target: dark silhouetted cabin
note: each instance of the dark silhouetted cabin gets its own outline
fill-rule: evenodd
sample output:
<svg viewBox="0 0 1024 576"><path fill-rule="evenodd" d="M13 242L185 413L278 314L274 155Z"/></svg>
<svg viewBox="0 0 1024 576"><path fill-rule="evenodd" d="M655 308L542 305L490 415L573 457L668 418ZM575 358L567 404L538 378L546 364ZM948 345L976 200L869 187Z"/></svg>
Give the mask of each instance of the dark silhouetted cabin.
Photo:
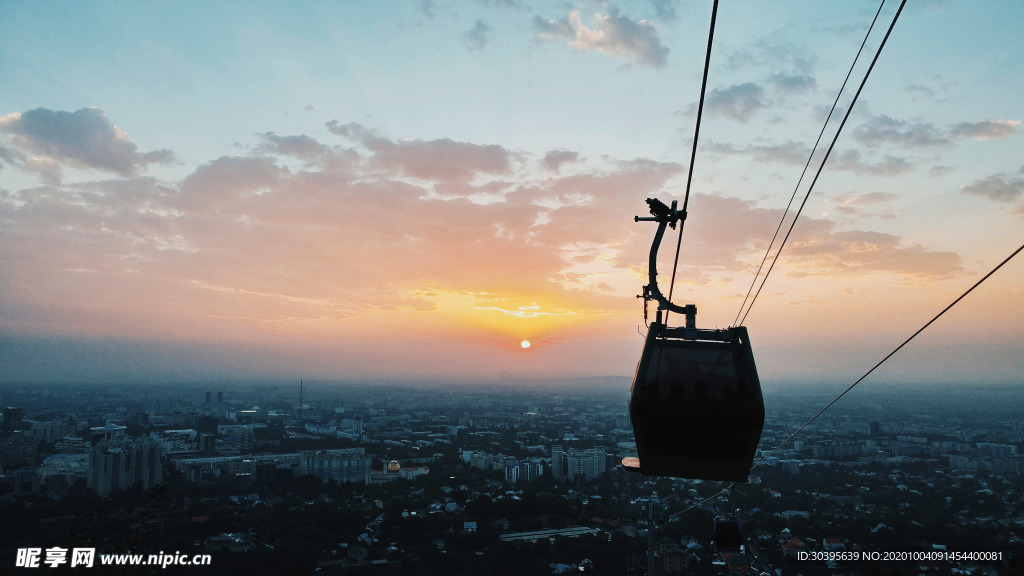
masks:
<svg viewBox="0 0 1024 576"><path fill-rule="evenodd" d="M734 517L716 517L714 522L713 535L713 541L718 552L741 552L742 536L738 520Z"/></svg>
<svg viewBox="0 0 1024 576"><path fill-rule="evenodd" d="M738 327L722 330L699 330L692 328L669 328L655 321L651 325L633 383L629 408L637 445L640 472L645 475L739 482L747 482L765 419L763 398L746 328Z"/></svg>

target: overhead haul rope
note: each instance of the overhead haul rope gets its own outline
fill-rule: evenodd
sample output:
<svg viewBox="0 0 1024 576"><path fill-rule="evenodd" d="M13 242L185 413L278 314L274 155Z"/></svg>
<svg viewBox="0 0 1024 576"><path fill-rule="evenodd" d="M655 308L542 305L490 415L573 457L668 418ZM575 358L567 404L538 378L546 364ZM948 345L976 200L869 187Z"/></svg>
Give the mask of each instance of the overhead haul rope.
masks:
<svg viewBox="0 0 1024 576"><path fill-rule="evenodd" d="M860 85L849 106L840 125L837 130L825 155L786 234L781 243L778 251L748 307L740 321L740 326L744 322L779 258L781 252L789 238L826 163L829 156L834 148L839 136L849 117L886 43L907 1L902 1L865 74Z"/></svg>
<svg viewBox="0 0 1024 576"><path fill-rule="evenodd" d="M687 214L688 201L692 182L693 171L701 121L706 91L713 41L718 5L718 0L714 0L709 32L701 90L698 107L687 180L682 210L680 218L679 230L668 300L671 301L674 289L674 284L678 265L682 236ZM667 326L668 312L666 309L665 322Z"/></svg>
<svg viewBox="0 0 1024 576"><path fill-rule="evenodd" d="M907 0L902 1L869 67L849 107L839 128L834 136L831 144L823 159L798 211L785 236L777 254L763 280L748 308L747 313L749 312L776 262L781 251L806 203L810 193L820 174L829 155L834 147L839 135L849 116L880 54ZM886 0L882 0L878 10L859 49L855 58L832 107L827 118L824 123L821 131L795 188L792 196L781 221L766 252L765 257L762 261L761 266L763 265L785 218L785 214L788 213L789 208L803 178L828 122L836 107L840 97L862 51L867 39L871 32L881 10ZM810 420L802 426L795 432L766 456L751 467L755 468L780 449L822 413L838 401L844 395L869 374L897 351L925 328L933 322L939 317L937 315L932 321L927 324L891 353L857 381ZM691 506L669 516L669 518L677 516L699 507L714 499L720 495L732 489L736 483L730 483L723 489ZM968 292L963 295L939 314L939 316L955 304L974 288L973 286ZM975 287L983 281L1002 265L1001 263L997 268L976 284ZM735 325L741 325L746 317L745 313L739 322L734 322ZM751 286L756 282L757 276L760 272L760 266L757 274L756 274ZM1023 247L1013 254L1010 258L1016 255ZM687 195L688 200L689 182L688 180ZM680 228L680 238L681 240L682 225ZM674 280L675 268L673 271L673 286ZM696 139L695 137L694 151L696 147ZM747 296L748 298L751 290L748 290ZM743 310L743 305L741 305L740 312ZM692 159L691 161L691 175L692 173ZM685 203L684 205L684 217L685 215ZM678 259L678 247L677 249L677 261ZM1008 258L1003 264L1010 259ZM744 303L746 305L746 297Z"/></svg>
<svg viewBox="0 0 1024 576"><path fill-rule="evenodd" d="M821 140L825 130L835 111L849 79L878 18L881 10L886 0L882 1L857 52L849 70L837 94L836 98L805 164L805 165L782 216L763 258L741 305L733 324L734 326L739 325L739 319L768 257L788 214L789 210Z"/></svg>
<svg viewBox="0 0 1024 576"><path fill-rule="evenodd" d="M1021 252L1024 251L1024 243L984 276L894 349L848 387L840 394L787 438L751 467L753 469L759 466L772 456L856 386L911 341L983 283L996 272ZM676 516L701 506L733 487L736 483L730 483L729 485L713 495L669 517Z"/></svg>
<svg viewBox="0 0 1024 576"><path fill-rule="evenodd" d="M1024 243L1022 245L972 286L887 355L815 415L775 448L755 464L752 468L755 468L770 457L829 408L886 361L958 303L1024 249Z"/></svg>
<svg viewBox="0 0 1024 576"><path fill-rule="evenodd" d="M680 511L667 516L667 518L675 517L697 508L703 507L708 502L716 498L722 494L730 490L734 487L735 483L730 483L729 485L710 496L691 506Z"/></svg>

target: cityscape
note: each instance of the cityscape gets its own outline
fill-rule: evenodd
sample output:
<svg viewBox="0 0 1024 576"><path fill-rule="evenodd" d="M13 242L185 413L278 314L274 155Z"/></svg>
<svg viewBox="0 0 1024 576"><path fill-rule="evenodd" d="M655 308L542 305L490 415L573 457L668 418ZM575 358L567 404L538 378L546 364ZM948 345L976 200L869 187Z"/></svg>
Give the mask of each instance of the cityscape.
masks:
<svg viewBox="0 0 1024 576"><path fill-rule="evenodd" d="M1024 2L1017 1L430 0L398 2L6 2L0 18L0 452L0 574L235 575L1024 576L1024 179L1021 95L1024 91Z"/></svg>
<svg viewBox="0 0 1024 576"><path fill-rule="evenodd" d="M438 382L302 382L190 384L177 386L115 385L5 385L0 390L4 410L0 446L0 556L9 571L21 550L92 547L98 555L137 554L205 558L209 566L168 566L160 572L238 574L596 574L1011 575L1024 570L1024 486L1021 482L1024 395L1017 386L907 387L863 386L789 438L839 392L825 387L765 387L766 425L748 484L650 477L622 469L621 458L637 455L628 409L628 381L607 377L576 382L536 381L447 384ZM740 550L721 550L712 537L716 518L736 518L743 542ZM152 573L149 566L122 566L123 573ZM49 566L78 573L66 563Z"/></svg>

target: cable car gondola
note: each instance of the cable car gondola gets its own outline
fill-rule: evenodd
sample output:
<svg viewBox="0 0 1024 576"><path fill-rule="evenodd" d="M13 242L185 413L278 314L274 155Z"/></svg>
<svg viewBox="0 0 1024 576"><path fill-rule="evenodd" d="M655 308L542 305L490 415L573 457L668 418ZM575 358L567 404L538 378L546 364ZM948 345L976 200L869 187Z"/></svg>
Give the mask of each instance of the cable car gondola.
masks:
<svg viewBox="0 0 1024 576"><path fill-rule="evenodd" d="M743 540L742 533L737 518L733 517L724 517L720 516L715 518L712 538L716 549L719 553L740 552Z"/></svg>
<svg viewBox="0 0 1024 576"><path fill-rule="evenodd" d="M664 297L657 286L656 255L666 227L674 227L681 217L674 202L670 207L656 199L647 199L653 217L635 217L635 221L657 221L659 226L650 252L649 281L641 298L658 301L657 321L651 322L632 386L629 407L639 458L622 460L624 467L649 475L746 483L764 423L764 403L746 328L741 326L718 330L700 330L695 327L696 305L677 306ZM675 312L686 317L686 327L668 327L662 313Z"/></svg>

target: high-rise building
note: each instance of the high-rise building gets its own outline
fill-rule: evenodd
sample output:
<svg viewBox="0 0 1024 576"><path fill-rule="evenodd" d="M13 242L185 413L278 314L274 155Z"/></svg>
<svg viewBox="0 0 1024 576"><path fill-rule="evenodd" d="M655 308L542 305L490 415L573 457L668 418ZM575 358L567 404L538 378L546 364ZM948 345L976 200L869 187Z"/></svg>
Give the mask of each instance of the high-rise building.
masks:
<svg viewBox="0 0 1024 576"><path fill-rule="evenodd" d="M333 480L338 483L369 483L372 469L372 459L364 455L363 448L353 449L308 451L302 453L300 464L298 471L299 475L311 475L315 476L325 483Z"/></svg>
<svg viewBox="0 0 1024 576"><path fill-rule="evenodd" d="M162 481L162 448L158 442L144 441L101 442L90 450L88 467L87 486L101 496L109 494L115 488L128 489L141 482L143 490L147 490Z"/></svg>
<svg viewBox="0 0 1024 576"><path fill-rule="evenodd" d="M541 462L535 460L525 461L519 463L519 480L523 482L531 482L540 476L542 471Z"/></svg>
<svg viewBox="0 0 1024 576"><path fill-rule="evenodd" d="M531 482L541 475L541 464L538 460L518 461L514 459L506 464L505 469L505 481L511 484Z"/></svg>
<svg viewBox="0 0 1024 576"><path fill-rule="evenodd" d="M105 425L100 427L90 427L91 444L95 445L102 442L109 442L125 438L127 431L127 427L113 422L109 422Z"/></svg>
<svg viewBox="0 0 1024 576"><path fill-rule="evenodd" d="M565 465L565 454L561 445L557 445L552 446L551 469L551 474L554 479L559 480L565 477L566 472Z"/></svg>
<svg viewBox="0 0 1024 576"><path fill-rule="evenodd" d="M209 433L199 433L198 448L202 456L210 457L214 456L216 452L216 435Z"/></svg>
<svg viewBox="0 0 1024 576"><path fill-rule="evenodd" d="M871 421L870 424L870 436L876 436L880 435L880 421Z"/></svg>
<svg viewBox="0 0 1024 576"><path fill-rule="evenodd" d="M518 483L519 479L519 473L520 471L518 462L511 462L506 465L505 470L505 480L507 483L514 484Z"/></svg>
<svg viewBox="0 0 1024 576"><path fill-rule="evenodd" d="M3 432L9 434L15 430L19 429L24 416L24 412L22 408L12 407L5 407L3 414Z"/></svg>
<svg viewBox="0 0 1024 576"><path fill-rule="evenodd" d="M596 479L603 475L607 469L605 448L598 446L592 449L584 450L570 449L566 456L566 463L565 467L566 477L570 480L582 479L587 481L591 481Z"/></svg>
<svg viewBox="0 0 1024 576"><path fill-rule="evenodd" d="M623 430L632 430L632 422L630 417L628 413L621 413L616 415L616 428Z"/></svg>

